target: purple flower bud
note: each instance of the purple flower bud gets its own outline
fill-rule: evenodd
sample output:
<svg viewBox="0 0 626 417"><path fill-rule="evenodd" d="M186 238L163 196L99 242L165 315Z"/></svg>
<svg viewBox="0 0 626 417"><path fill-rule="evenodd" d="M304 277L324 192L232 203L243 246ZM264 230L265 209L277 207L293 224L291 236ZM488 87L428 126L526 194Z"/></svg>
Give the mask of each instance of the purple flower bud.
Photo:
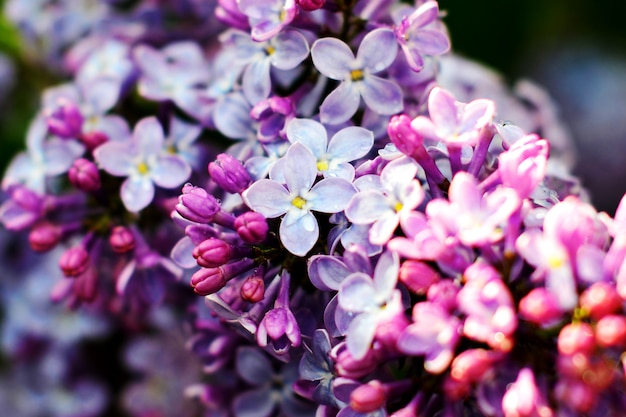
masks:
<svg viewBox="0 0 626 417"><path fill-rule="evenodd" d="M398 279L412 292L419 295L425 294L430 286L439 281L441 278L440 274L434 269L424 262L413 260L406 260L401 266L399 272Z"/></svg>
<svg viewBox="0 0 626 417"><path fill-rule="evenodd" d="M427 300L438 304L450 312L454 311L457 307L457 295L459 292L459 288L452 280L446 279L435 283L428 289L427 296Z"/></svg>
<svg viewBox="0 0 626 417"><path fill-rule="evenodd" d="M192 275L191 280L191 284L195 292L200 295L207 295L215 293L224 287L228 281L238 275L251 269L254 265L254 261L250 259L245 259L214 268L203 268Z"/></svg>
<svg viewBox="0 0 626 417"><path fill-rule="evenodd" d="M45 199L34 191L22 186L16 186L10 190L10 198L0 206L0 220L7 229L15 231L27 229L32 226L35 222L39 220L44 213L45 205Z"/></svg>
<svg viewBox="0 0 626 417"><path fill-rule="evenodd" d="M204 189L186 183L182 190L183 194L179 196L179 201L176 207L176 211L183 217L191 221L199 223L208 223L212 221L214 217L221 209L217 200Z"/></svg>
<svg viewBox="0 0 626 417"><path fill-rule="evenodd" d="M214 238L210 238L205 240L193 249L193 256L199 265L205 268L212 268L221 266L230 261L234 251L232 246L220 239Z"/></svg>
<svg viewBox="0 0 626 417"><path fill-rule="evenodd" d="M355 411L359 413L370 413L383 407L387 399L387 389L378 381L375 380L359 386L350 394L350 407Z"/></svg>
<svg viewBox="0 0 626 417"><path fill-rule="evenodd" d="M36 251L41 252L45 252L54 248L59 242L62 235L62 231L60 227L49 222L43 222L34 226L30 232L28 237L31 248Z"/></svg>
<svg viewBox="0 0 626 417"><path fill-rule="evenodd" d="M360 359L355 359L349 351L345 342L342 342L333 348L330 355L335 363L335 369L338 376L354 379L360 378L370 373L378 367L379 363L378 350L369 349L364 357Z"/></svg>
<svg viewBox="0 0 626 417"><path fill-rule="evenodd" d="M595 330L595 337L599 346L606 347L623 347L626 343L626 317L619 315L608 315L603 317L597 322Z"/></svg>
<svg viewBox="0 0 626 417"><path fill-rule="evenodd" d="M208 165L208 172L211 177L221 188L230 193L240 193L250 185L251 181L251 177L240 161L227 154L223 153L218 155L216 160Z"/></svg>
<svg viewBox="0 0 626 417"><path fill-rule="evenodd" d="M61 269L66 277L76 277L83 273L87 269L90 260L89 255L85 248L81 245L67 249L61 256L59 260L59 265Z"/></svg>
<svg viewBox="0 0 626 417"><path fill-rule="evenodd" d="M326 0L297 0L297 4L299 5L302 10L309 11L314 11L320 9L324 6Z"/></svg>
<svg viewBox="0 0 626 417"><path fill-rule="evenodd" d="M49 132L63 138L73 138L77 137L81 134L83 122L84 120L79 108L76 104L64 97L60 97L56 102L57 107L45 115L46 122L48 126Z"/></svg>
<svg viewBox="0 0 626 417"><path fill-rule="evenodd" d="M237 29L246 30L250 28L247 16L240 11L236 0L218 0L218 5L215 9L214 13L218 20L227 25Z"/></svg>
<svg viewBox="0 0 626 417"><path fill-rule="evenodd" d="M581 294L579 302L581 307L587 311L591 317L597 320L607 315L616 313L621 309L622 301L615 286L606 282L597 282L592 285Z"/></svg>
<svg viewBox="0 0 626 417"><path fill-rule="evenodd" d="M247 278L243 283L241 287L240 294L243 299L252 303L255 303L263 300L265 295L265 285L261 276L254 275Z"/></svg>
<svg viewBox="0 0 626 417"><path fill-rule="evenodd" d="M591 410L596 405L597 399L597 393L589 385L582 381L569 378L561 379L554 389L554 396L556 400L568 406L578 412L585 413Z"/></svg>
<svg viewBox="0 0 626 417"><path fill-rule="evenodd" d="M83 158L79 158L73 163L68 172L69 179L74 186L79 189L86 192L91 192L100 189L101 183L97 166L92 162Z"/></svg>
<svg viewBox="0 0 626 417"><path fill-rule="evenodd" d="M541 325L553 323L561 317L563 313L557 296L552 292L542 287L531 290L520 302L519 305L519 313L521 318L528 321Z"/></svg>
<svg viewBox="0 0 626 417"><path fill-rule="evenodd" d="M583 322L569 324L563 327L560 332L558 338L558 350L561 354L572 355L576 353L591 354L595 347L595 338L592 327L588 324Z"/></svg>
<svg viewBox="0 0 626 417"><path fill-rule="evenodd" d="M481 349L469 349L460 353L452 362L450 374L452 378L467 384L472 384L480 381L485 378L488 371L498 359L502 358L502 354L493 350Z"/></svg>
<svg viewBox="0 0 626 417"><path fill-rule="evenodd" d="M105 133L96 131L88 132L82 134L79 138L84 145L91 151L101 145L105 143L109 140L108 136Z"/></svg>
<svg viewBox="0 0 626 417"><path fill-rule="evenodd" d="M387 132L391 141L399 151L409 156L411 156L419 149L423 148L423 136L416 131L411 126L411 119L406 114L394 115L390 120L387 128Z"/></svg>
<svg viewBox="0 0 626 417"><path fill-rule="evenodd" d="M246 212L240 215L235 219L234 226L241 239L250 244L258 244L264 241L267 236L269 228L265 218L261 213L251 212Z"/></svg>
<svg viewBox="0 0 626 417"><path fill-rule="evenodd" d="M130 251L135 248L135 238L133 234L129 229L124 226L117 226L113 228L109 237L109 243L113 251L117 253L125 253Z"/></svg>

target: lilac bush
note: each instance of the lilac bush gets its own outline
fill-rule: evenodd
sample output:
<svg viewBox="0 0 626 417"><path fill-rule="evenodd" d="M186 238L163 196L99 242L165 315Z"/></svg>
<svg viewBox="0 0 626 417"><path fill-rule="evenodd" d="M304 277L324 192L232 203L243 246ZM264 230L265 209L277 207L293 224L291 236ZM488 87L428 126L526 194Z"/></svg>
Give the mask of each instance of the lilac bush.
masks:
<svg viewBox="0 0 626 417"><path fill-rule="evenodd" d="M451 416L527 417L620 416L626 408L626 199L613 216L595 209L571 171L571 145L548 97L526 80L510 91L495 73L452 52L442 13L436 0L407 3L386 0L142 1L126 3L107 1L92 9L88 1L60 2L36 13L15 1L8 1L9 15L34 37L49 36L47 55L68 81L45 91L26 138L26 150L15 156L4 176L0 222L14 235L27 235L30 248L59 267L43 275L47 296L78 321L92 316L110 325L125 356L122 381L62 380L59 384L93 396L91 407L69 403L54 416L97 415L106 397L131 416L335 417L430 417ZM41 344L36 326L22 330L15 311L27 286L15 281L3 291L5 329L13 340L6 354L13 361L37 348L37 359L68 354L53 342ZM58 31L53 23L87 13L85 24ZM65 331L45 334L45 340L66 338ZM79 344L81 336L65 342Z"/></svg>

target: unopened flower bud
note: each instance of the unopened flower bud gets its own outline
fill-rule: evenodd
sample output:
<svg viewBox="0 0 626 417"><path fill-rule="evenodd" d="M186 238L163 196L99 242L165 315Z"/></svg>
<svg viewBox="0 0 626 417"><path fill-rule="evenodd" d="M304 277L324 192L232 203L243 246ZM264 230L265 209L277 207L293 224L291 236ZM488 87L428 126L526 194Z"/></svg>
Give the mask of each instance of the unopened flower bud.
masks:
<svg viewBox="0 0 626 417"><path fill-rule="evenodd" d="M615 286L605 282L596 282L588 288L582 293L579 301L582 308L588 311L591 317L597 320L607 315L615 313L619 311L622 305L622 301Z"/></svg>
<svg viewBox="0 0 626 417"><path fill-rule="evenodd" d="M89 264L89 254L83 246L79 245L66 250L61 256L59 260L59 265L61 269L66 277L76 277L84 272L87 268Z"/></svg>
<svg viewBox="0 0 626 417"><path fill-rule="evenodd" d="M254 265L254 261L250 259L245 259L214 268L203 268L192 275L191 280L191 284L195 292L200 295L207 295L215 293L224 287L228 281L238 275L251 269Z"/></svg>
<svg viewBox="0 0 626 417"><path fill-rule="evenodd" d="M208 167L208 172L211 177L221 188L230 193L240 193L249 186L252 180L249 174L240 161L229 155L224 153L218 155L215 161L210 163Z"/></svg>
<svg viewBox="0 0 626 417"><path fill-rule="evenodd" d="M223 265L230 261L233 254L233 247L220 239L214 238L210 238L205 240L195 247L192 254L199 265L205 268L211 268Z"/></svg>
<svg viewBox="0 0 626 417"><path fill-rule="evenodd" d="M73 138L78 137L81 133L84 119L77 105L64 97L57 99L56 108L45 115L45 119L48 126L49 132L63 138Z"/></svg>
<svg viewBox="0 0 626 417"><path fill-rule="evenodd" d="M540 287L532 290L519 302L519 309L520 317L525 320L541 325L553 323L561 317L563 313L558 298L551 292L544 288Z"/></svg>
<svg viewBox="0 0 626 417"><path fill-rule="evenodd" d="M179 201L176 206L176 210L180 215L188 220L199 223L208 223L212 221L214 217L221 209L217 200L203 188L197 187L186 183L182 190L183 194L179 196Z"/></svg>
<svg viewBox="0 0 626 417"><path fill-rule="evenodd" d="M267 236L269 228L265 217L259 213L253 212L245 212L237 217L235 220L234 225L238 235L247 243L252 244L258 244L264 241Z"/></svg>
<svg viewBox="0 0 626 417"><path fill-rule="evenodd" d="M413 155L419 148L423 147L423 137L411 127L411 119L406 114L394 115L389 122L387 129L387 132L391 141L399 151L409 156Z"/></svg>
<svg viewBox="0 0 626 417"><path fill-rule="evenodd" d="M576 379L564 378L558 382L554 389L554 395L556 399L572 408L578 412L586 412L591 410L596 403L597 396L595 391L589 386L583 382Z"/></svg>
<svg viewBox="0 0 626 417"><path fill-rule="evenodd" d="M254 303L264 300L265 290L265 285L263 280L260 276L254 275L247 278L242 284L240 292L242 299Z"/></svg>
<svg viewBox="0 0 626 417"><path fill-rule="evenodd" d="M595 339L593 330L589 324L582 322L578 323L572 323L563 327L558 337L558 349L561 354L569 355L577 353L589 354L595 349Z"/></svg>
<svg viewBox="0 0 626 417"><path fill-rule="evenodd" d="M599 346L606 347L617 347L626 345L626 317L619 315L607 315L598 320L595 330L595 337Z"/></svg>
<svg viewBox="0 0 626 417"><path fill-rule="evenodd" d="M387 399L387 389L378 381L374 380L366 384L361 385L352 392L350 396L350 407L355 411L359 413L370 413L383 407Z"/></svg>
<svg viewBox="0 0 626 417"><path fill-rule="evenodd" d="M459 288L451 279L446 279L435 283L429 287L427 294L427 300L438 304L445 309L449 311L454 311L457 307L457 295L459 292Z"/></svg>
<svg viewBox="0 0 626 417"><path fill-rule="evenodd" d="M335 363L335 368L337 375L348 378L357 379L362 377L372 372L380 364L375 350L370 349L362 359L355 359L348 350L345 342L343 342L334 347L331 352L331 356Z"/></svg>
<svg viewBox="0 0 626 417"><path fill-rule="evenodd" d="M452 362L450 374L452 378L468 384L472 384L478 382L487 376L487 373L498 359L502 358L502 354L496 351L476 348L478 349L469 349L460 353Z"/></svg>
<svg viewBox="0 0 626 417"><path fill-rule="evenodd" d="M319 9L322 8L325 3L326 0L297 0L297 2L301 9L305 10L306 11L314 11Z"/></svg>
<svg viewBox="0 0 626 417"><path fill-rule="evenodd" d="M76 159L68 171L68 175L71 183L77 188L86 192L91 192L100 189L101 185L100 177L97 166L92 162L84 158Z"/></svg>
<svg viewBox="0 0 626 417"><path fill-rule="evenodd" d="M434 269L424 262L413 260L406 260L401 265L398 278L411 292L420 295L426 294L426 293L431 285L440 280L440 274Z"/></svg>
<svg viewBox="0 0 626 417"><path fill-rule="evenodd" d="M130 251L135 248L135 238L133 234L129 229L124 226L117 226L113 228L109 237L109 243L113 251L117 253L125 253Z"/></svg>
<svg viewBox="0 0 626 417"><path fill-rule="evenodd" d="M249 30L249 22L247 16L242 13L239 8L236 0L218 0L218 4L214 12L218 20L230 27L231 27L243 30Z"/></svg>
<svg viewBox="0 0 626 417"><path fill-rule="evenodd" d="M93 150L99 146L103 144L109 140L108 136L104 132L93 131L92 132L88 132L81 134L79 138L84 145L89 149L87 150Z"/></svg>
<svg viewBox="0 0 626 417"><path fill-rule="evenodd" d="M43 222L34 226L29 233L29 242L32 249L39 252L44 252L53 249L59 242L62 235L62 231L60 227L49 222Z"/></svg>

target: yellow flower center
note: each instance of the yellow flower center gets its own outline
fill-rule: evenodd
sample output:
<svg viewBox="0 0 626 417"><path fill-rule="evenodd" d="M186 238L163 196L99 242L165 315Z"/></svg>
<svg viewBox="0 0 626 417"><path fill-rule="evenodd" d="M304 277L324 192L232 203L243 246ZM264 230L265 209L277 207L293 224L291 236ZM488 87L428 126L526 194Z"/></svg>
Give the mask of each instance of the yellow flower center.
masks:
<svg viewBox="0 0 626 417"><path fill-rule="evenodd" d="M364 78L364 73L362 69L355 69L350 72L351 80L355 82L358 81L362 81Z"/></svg>
<svg viewBox="0 0 626 417"><path fill-rule="evenodd" d="M317 167L318 171L324 171L328 170L329 166L328 162L322 160L317 162Z"/></svg>
<svg viewBox="0 0 626 417"><path fill-rule="evenodd" d="M401 211L403 207L403 204L401 202L397 202L394 206L394 210L397 212Z"/></svg>
<svg viewBox="0 0 626 417"><path fill-rule="evenodd" d="M297 196L292 200L291 204L299 209L302 209L306 203L306 200L299 196Z"/></svg>
<svg viewBox="0 0 626 417"><path fill-rule="evenodd" d="M177 149L175 145L173 144L171 144L166 147L166 149L167 153L175 155L176 153L177 155Z"/></svg>
<svg viewBox="0 0 626 417"><path fill-rule="evenodd" d="M265 49L265 51L267 55L271 55L275 52L275 48L272 46L268 45Z"/></svg>
<svg viewBox="0 0 626 417"><path fill-rule="evenodd" d="M137 167L138 172L143 175L147 174L149 172L149 168L147 164L145 162L141 162Z"/></svg>
<svg viewBox="0 0 626 417"><path fill-rule="evenodd" d="M548 257L548 263L549 267L554 269L559 268L564 265L565 261L561 256L556 255L552 255Z"/></svg>

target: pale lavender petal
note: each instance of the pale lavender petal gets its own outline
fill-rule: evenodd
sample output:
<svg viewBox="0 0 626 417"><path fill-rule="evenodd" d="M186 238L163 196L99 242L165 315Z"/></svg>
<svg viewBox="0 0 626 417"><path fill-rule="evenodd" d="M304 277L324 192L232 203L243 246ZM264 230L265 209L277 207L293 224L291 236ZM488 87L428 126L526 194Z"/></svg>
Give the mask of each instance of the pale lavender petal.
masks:
<svg viewBox="0 0 626 417"><path fill-rule="evenodd" d="M158 157L156 164L150 167L150 176L156 185L167 189L175 188L179 186L189 179L191 172L191 168L181 157L174 155L167 155Z"/></svg>
<svg viewBox="0 0 626 417"><path fill-rule="evenodd" d="M392 294L396 287L399 270L399 259L397 254L390 251L385 251L380 257L376 265L373 279L374 285L378 299L382 300L386 300L390 299Z"/></svg>
<svg viewBox="0 0 626 417"><path fill-rule="evenodd" d="M308 200L311 210L327 213L335 213L341 211L346 208L352 197L356 194L356 190L352 184L344 179L340 178L327 178L314 185L310 192L311 194Z"/></svg>
<svg viewBox="0 0 626 417"><path fill-rule="evenodd" d="M284 186L274 181L266 179L261 179L253 184L246 190L242 194L244 202L253 210L260 213L267 218L273 218L278 217L285 213L292 207L290 194Z"/></svg>
<svg viewBox="0 0 626 417"><path fill-rule="evenodd" d="M243 92L247 100L253 105L268 97L270 94L271 89L270 68L270 60L265 58L263 59L254 61L247 66L244 71L242 80Z"/></svg>
<svg viewBox="0 0 626 417"><path fill-rule="evenodd" d="M222 97L215 106L214 117L213 119L216 127L223 135L233 139L246 139L256 134L252 126L252 121L248 114L252 107L243 94L236 92Z"/></svg>
<svg viewBox="0 0 626 417"><path fill-rule="evenodd" d="M100 167L110 174L116 176L126 176L133 170L135 165L134 160L136 156L133 152L129 152L129 147L127 143L119 142L107 142L96 148L93 152L94 157Z"/></svg>
<svg viewBox="0 0 626 417"><path fill-rule="evenodd" d="M370 229L369 236L370 241L372 244L385 245L391 238L399 223L399 217L396 213L390 213L382 217L373 224Z"/></svg>
<svg viewBox="0 0 626 417"><path fill-rule="evenodd" d="M460 126L459 128L461 132L466 132L475 129L480 129L489 123L493 118L495 114L495 105L493 101L485 99L477 99L465 105L462 118L460 122Z"/></svg>
<svg viewBox="0 0 626 417"><path fill-rule="evenodd" d="M322 255L313 255L308 262L308 271L309 277L314 286L324 291L334 290L338 290L341 283L349 274L350 272L345 264L334 256Z"/></svg>
<svg viewBox="0 0 626 417"><path fill-rule="evenodd" d="M427 138L437 140L441 139L437 132L437 128L431 119L427 117L423 116L417 116L411 123L411 128L423 136Z"/></svg>
<svg viewBox="0 0 626 417"><path fill-rule="evenodd" d="M302 119L296 118L289 122L286 128L287 139L292 143L299 142L303 144L312 152L315 157L319 159L326 153L327 139L327 134L326 130L322 124L314 120L308 119Z"/></svg>
<svg viewBox="0 0 626 417"><path fill-rule="evenodd" d="M291 193L295 193L303 197L300 193L305 193L309 191L317 176L317 171L316 158L304 144L300 143L293 143L288 150L284 158L283 167L283 171L290 174L284 176L288 187Z"/></svg>
<svg viewBox="0 0 626 417"><path fill-rule="evenodd" d="M73 141L58 139L51 139L43 145L43 151L44 167L46 175L53 176L67 172L76 158L82 154L84 150L83 146Z"/></svg>
<svg viewBox="0 0 626 417"><path fill-rule="evenodd" d="M294 211L290 211L283 219L279 229L280 239L285 248L295 255L300 256L305 256L310 249L314 246L319 236L319 227L317 221L313 215L309 212L299 216L294 213ZM290 217L297 217L295 220Z"/></svg>
<svg viewBox="0 0 626 417"><path fill-rule="evenodd" d="M144 156L153 155L159 153L163 147L164 137L163 129L160 123L156 117L152 116L140 120L135 126L133 133L133 138L138 145L140 154Z"/></svg>
<svg viewBox="0 0 626 417"><path fill-rule="evenodd" d="M128 123L123 117L116 115L106 115L102 117L98 117L95 123L90 126L92 131L97 131L105 134L110 141L118 141L120 142L128 140L131 135Z"/></svg>
<svg viewBox="0 0 626 417"><path fill-rule="evenodd" d="M294 68L307 58L309 51L307 40L300 32L293 30L288 30L277 35L273 44L276 47L274 52L270 57L271 63L276 67L283 70L289 70Z"/></svg>
<svg viewBox="0 0 626 417"><path fill-rule="evenodd" d="M92 114L102 115L113 107L116 103L119 97L119 82L109 78L100 77L92 81L87 85L81 87L81 92L83 93L84 99L89 105Z"/></svg>
<svg viewBox="0 0 626 417"><path fill-rule="evenodd" d="M354 55L348 45L336 38L321 38L314 42L311 48L311 55L314 65L321 73L329 78L337 80L344 80L350 75L351 65L355 60Z"/></svg>
<svg viewBox="0 0 626 417"><path fill-rule="evenodd" d="M349 275L342 283L338 295L339 306L347 311L359 313L377 307L375 301L377 298L377 290L371 277L363 273L356 272Z"/></svg>
<svg viewBox="0 0 626 417"><path fill-rule="evenodd" d="M389 67L397 55L398 47L396 40L395 35L391 29L383 28L379 28L368 33L363 39L359 47L356 57L358 61L363 63L363 67L368 69L372 73L377 73Z"/></svg>
<svg viewBox="0 0 626 417"><path fill-rule="evenodd" d="M192 268L198 264L192 254L195 247L195 245L189 237L185 236L177 242L171 251L171 257L173 261L180 266L184 268Z"/></svg>
<svg viewBox="0 0 626 417"><path fill-rule="evenodd" d="M468 211L480 211L482 199L482 195L479 189L475 177L465 172L459 172L453 179L449 189L449 198L451 202L458 203Z"/></svg>
<svg viewBox="0 0 626 417"><path fill-rule="evenodd" d="M365 103L369 108L377 113L384 115L391 115L399 113L403 110L403 94L401 89L395 82L371 75L373 76L366 76L362 83L361 94Z"/></svg>
<svg viewBox="0 0 626 417"><path fill-rule="evenodd" d="M235 417L269 417L276 407L276 403L271 395L271 391L268 387L255 390L247 391L237 395L233 402L233 413Z"/></svg>
<svg viewBox="0 0 626 417"><path fill-rule="evenodd" d="M350 119L356 112L359 106L361 96L357 84L352 82L343 82L326 97L320 107L320 118L323 124L327 124L334 125L342 123Z"/></svg>
<svg viewBox="0 0 626 417"><path fill-rule="evenodd" d="M438 128L442 128L447 131L454 131L460 122L459 117L459 113L455 97L450 93L440 87L436 87L430 92L428 103L429 114L431 119Z"/></svg>
<svg viewBox="0 0 626 417"><path fill-rule="evenodd" d="M448 51L450 47L449 39L444 33L439 30L433 29L422 29L417 33L409 49L414 53L418 54L435 55L439 55ZM415 49L410 48L414 46Z"/></svg>
<svg viewBox="0 0 626 417"><path fill-rule="evenodd" d="M237 350L236 357L236 370L240 377L249 384L255 386L265 385L272 376L274 372L273 371L272 365L266 356L259 349L251 347L242 347Z"/></svg>
<svg viewBox="0 0 626 417"><path fill-rule="evenodd" d="M331 159L337 162L344 162L353 161L366 155L370 150L374 141L374 134L370 130L360 127L353 126L342 129L333 136L328 144L327 152Z"/></svg>
<svg viewBox="0 0 626 417"><path fill-rule="evenodd" d="M438 4L436 1L428 1L418 8L409 16L410 24L412 27L416 27L421 28L429 24L437 19L439 13Z"/></svg>
<svg viewBox="0 0 626 417"><path fill-rule="evenodd" d="M377 316L374 314L369 314L365 313L357 316L351 322L347 332L346 343L347 347L353 358L357 360L363 358L366 354L370 347L374 338L377 326Z"/></svg>
<svg viewBox="0 0 626 417"><path fill-rule="evenodd" d="M393 214L393 209L391 208L387 199L380 191L371 189L360 192L354 196L348 205L345 210L346 216L350 221L356 224L367 224L372 223L390 214Z"/></svg>
<svg viewBox="0 0 626 417"><path fill-rule="evenodd" d="M122 201L129 212L138 212L149 205L153 200L155 191L153 183L147 176L134 176L126 179L122 184L120 193Z"/></svg>

